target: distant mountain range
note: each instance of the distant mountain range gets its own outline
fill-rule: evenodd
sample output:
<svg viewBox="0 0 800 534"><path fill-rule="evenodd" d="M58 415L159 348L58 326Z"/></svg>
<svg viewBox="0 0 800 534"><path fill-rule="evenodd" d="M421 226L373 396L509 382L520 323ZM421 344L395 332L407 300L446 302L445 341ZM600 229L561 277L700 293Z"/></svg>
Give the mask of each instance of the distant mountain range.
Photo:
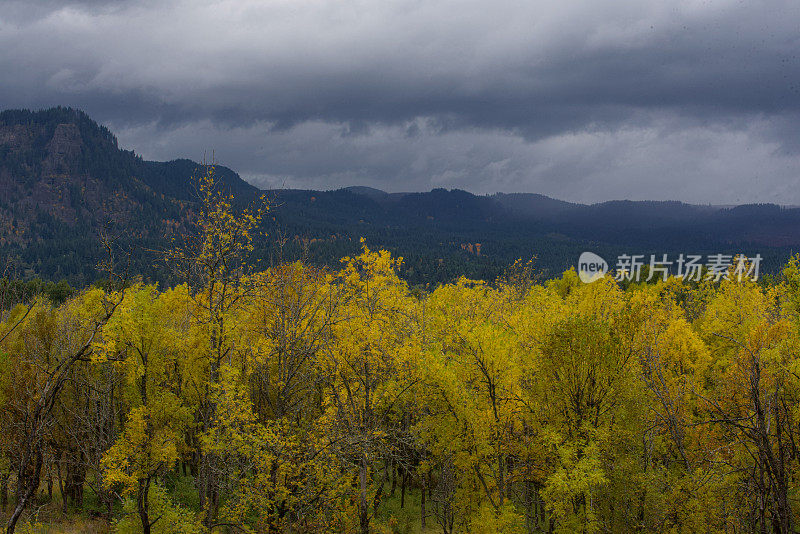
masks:
<svg viewBox="0 0 800 534"><path fill-rule="evenodd" d="M735 253L762 254L764 270L775 272L800 245L800 209L767 204L730 207L692 205L679 202L617 201L588 205L565 202L537 194L520 193L477 196L462 190L435 189L429 192L389 193L373 188L357 186L330 191L284 189L265 192L273 205L254 259L265 262L302 257L320 264L338 264L338 258L356 252L360 236L373 248L383 247L405 258L402 274L413 283L434 283L462 276L494 280L514 259L536 257L536 266L550 277L574 265L582 250L593 250L613 264L619 254ZM137 247L134 269L150 280L168 281L154 251L167 247L170 237L183 231L194 202L191 178L200 164L185 159L166 162L146 161L131 151L120 149L113 134L80 111L62 107L41 111L11 110L0 113L0 255L15 264L21 274L84 284L97 278L98 231L110 223L124 244ZM232 169L216 167L226 187L244 204L262 192L239 177Z"/></svg>

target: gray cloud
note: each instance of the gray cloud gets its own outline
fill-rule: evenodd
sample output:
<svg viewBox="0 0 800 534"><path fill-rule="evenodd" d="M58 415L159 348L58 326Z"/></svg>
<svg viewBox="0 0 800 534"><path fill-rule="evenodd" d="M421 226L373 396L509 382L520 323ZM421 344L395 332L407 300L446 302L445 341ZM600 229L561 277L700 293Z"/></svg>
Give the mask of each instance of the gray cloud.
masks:
<svg viewBox="0 0 800 534"><path fill-rule="evenodd" d="M2 107L78 106L117 131L122 144L150 158L196 157L212 147L220 160L261 185L327 188L360 183L395 190L459 187L478 192L533 191L583 201L617 198L674 198L697 202L800 201L800 136L800 5L790 1L633 1L554 3L423 1L180 1L9 2L0 8L0 70L15 73L0 84Z"/></svg>

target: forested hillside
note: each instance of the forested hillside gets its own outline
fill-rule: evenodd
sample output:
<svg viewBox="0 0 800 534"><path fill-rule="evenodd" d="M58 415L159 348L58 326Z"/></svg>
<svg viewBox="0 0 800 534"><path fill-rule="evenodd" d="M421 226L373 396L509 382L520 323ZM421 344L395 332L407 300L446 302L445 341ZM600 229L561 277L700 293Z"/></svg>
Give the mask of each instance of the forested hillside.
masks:
<svg viewBox="0 0 800 534"><path fill-rule="evenodd" d="M46 111L5 111L0 114L0 256L13 263L18 274L25 277L37 276L55 281L65 278L75 285L82 286L98 279L97 263L101 257L100 234L105 232L117 239L120 246L137 251L132 268L154 280L164 279L148 250L164 248L170 238L185 230L185 223L197 198L193 190L192 177L201 166L188 160L177 160L165 163L144 161L132 152L118 148L116 138L104 127L98 125L82 112L68 108L54 108ZM255 196L256 190L227 168L217 166L217 173L227 189L243 198Z"/></svg>
<svg viewBox="0 0 800 534"><path fill-rule="evenodd" d="M459 280L426 292L411 288L398 274L403 260L360 243L360 252L330 269L293 261L260 269L250 262L254 233L269 214L260 203L239 210L208 172L200 179L200 201L189 229L164 258L182 284L166 288L130 280L110 262L106 288L90 287L58 306L45 299L17 302L5 284L0 329L0 494L9 532L50 532L60 523L88 522L92 531L161 533L242 532L478 533L795 532L799 510L797 478L799 433L800 256L790 259L780 278L763 285L739 279L693 282L679 279L621 286L610 277L585 285L572 270L546 281L534 279L530 263L516 262L498 281Z"/></svg>
<svg viewBox="0 0 800 534"><path fill-rule="evenodd" d="M260 192L226 167L216 166L216 173L242 206L263 192L273 207L259 229L254 256L263 266L299 258L317 266L337 267L341 257L358 253L360 237L405 259L399 275L414 286L451 282L462 276L493 280L518 258L536 258L537 268L548 276L556 276L574 264L582 250L593 250L612 263L619 254L762 254L762 272L777 273L791 253L800 249L800 210L764 205L725 208L669 202L616 201L592 205L570 203L531 194L474 195L466 191L438 189L423 193L390 193L362 187L323 191L285 189ZM203 165L187 160L152 162L119 147L112 133L81 112L64 107L41 111L7 111L0 113L0 255L11 262L19 278L39 277L56 282L63 279L80 288L99 279L97 263L102 257L99 236L105 230L121 247L135 251L131 268L149 282L175 283L159 258L172 238L186 231L186 224L198 203L195 178Z"/></svg>

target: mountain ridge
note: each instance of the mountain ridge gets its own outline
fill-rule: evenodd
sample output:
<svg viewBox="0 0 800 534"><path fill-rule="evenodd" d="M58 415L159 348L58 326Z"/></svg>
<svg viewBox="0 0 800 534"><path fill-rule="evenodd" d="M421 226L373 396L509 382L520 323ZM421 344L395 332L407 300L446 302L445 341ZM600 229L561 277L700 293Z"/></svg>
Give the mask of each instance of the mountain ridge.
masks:
<svg viewBox="0 0 800 534"><path fill-rule="evenodd" d="M277 257L304 257L319 264L336 265L340 257L355 252L362 235L372 247L384 247L405 258L404 275L414 283L444 281L461 275L492 280L517 258L536 256L541 268L553 275L573 265L582 249L593 249L605 254L709 251L740 251L746 247L764 249L773 272L791 252L800 248L800 209L769 204L756 204L727 207L689 204L676 201L641 201L619 200L589 204L567 202L535 193L498 193L480 196L458 189L437 188L427 192L391 193L362 185L328 190L277 189L261 191L225 166L214 166L224 186L244 205L264 192L273 205L263 230L270 238L259 244L257 255L261 261L273 261ZM78 283L88 283L98 276L92 266L99 253L96 234L111 219L132 246L150 250L162 249L171 237L185 231L194 200L190 177L202 166L190 160L147 161L133 151L120 148L115 136L80 110L60 107L41 111L11 110L0 112L0 252L25 274L54 278L65 277ZM167 280L155 259L142 254L135 268L149 279Z"/></svg>

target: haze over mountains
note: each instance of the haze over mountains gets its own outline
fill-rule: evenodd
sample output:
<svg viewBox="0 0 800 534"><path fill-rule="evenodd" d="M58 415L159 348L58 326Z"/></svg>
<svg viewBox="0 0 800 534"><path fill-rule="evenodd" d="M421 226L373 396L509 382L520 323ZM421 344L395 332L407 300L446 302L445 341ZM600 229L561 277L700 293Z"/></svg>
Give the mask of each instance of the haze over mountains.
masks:
<svg viewBox="0 0 800 534"><path fill-rule="evenodd" d="M403 273L412 283L432 283L462 276L494 280L514 259L536 257L537 267L552 276L574 265L580 252L592 249L613 264L618 254L739 253L763 255L765 270L774 272L800 244L800 209L767 204L730 207L692 205L678 202L616 201L589 205L570 203L531 193L475 195L465 191L437 189L427 192L393 193L357 186L332 191L286 190L266 191L273 207L255 258L265 263L278 255L289 258L304 256L315 263L338 264L338 258L356 251L363 236L372 248L383 247L405 258ZM98 231L109 223L124 244L137 247L135 269L149 279L167 280L153 252L167 246L171 237L184 230L194 202L191 178L199 164L185 159L163 162L146 161L131 151L120 148L113 134L83 113L66 107L39 111L11 110L0 113L0 254L25 275L87 283L97 278L94 266L99 254ZM239 202L248 203L262 193L229 168L216 168Z"/></svg>

